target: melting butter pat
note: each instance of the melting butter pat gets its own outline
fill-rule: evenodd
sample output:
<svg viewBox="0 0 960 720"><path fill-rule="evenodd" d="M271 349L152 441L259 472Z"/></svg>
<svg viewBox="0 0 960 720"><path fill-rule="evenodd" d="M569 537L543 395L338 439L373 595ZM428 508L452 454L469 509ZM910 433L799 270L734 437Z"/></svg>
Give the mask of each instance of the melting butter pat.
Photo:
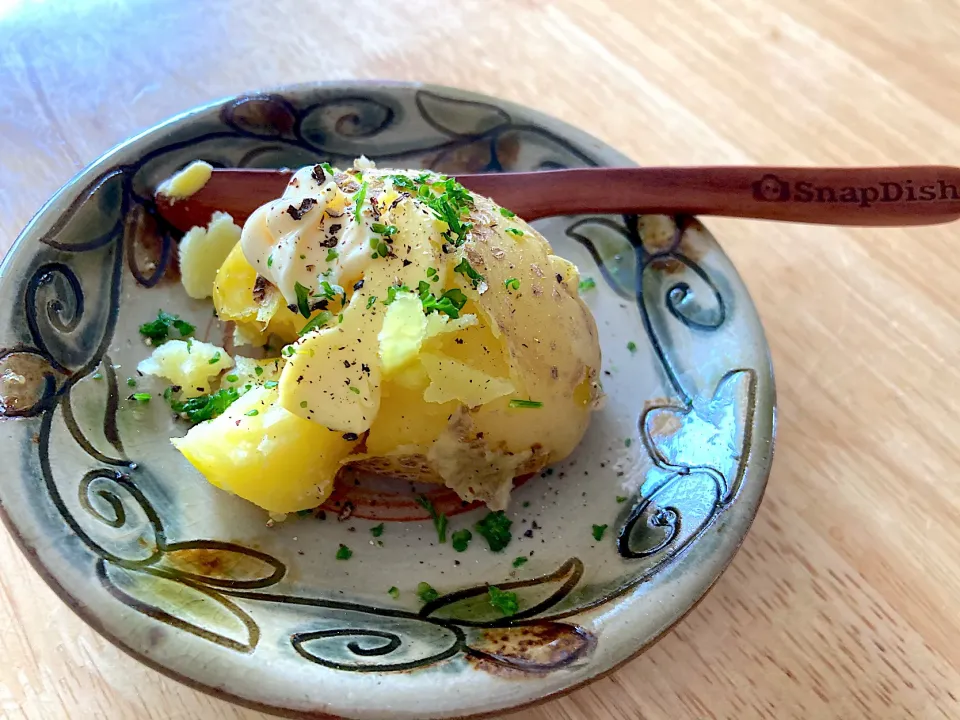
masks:
<svg viewBox="0 0 960 720"><path fill-rule="evenodd" d="M169 198L172 202L190 197L204 187L212 175L213 168L208 162L198 160L193 162L163 182L157 189L157 193Z"/></svg>

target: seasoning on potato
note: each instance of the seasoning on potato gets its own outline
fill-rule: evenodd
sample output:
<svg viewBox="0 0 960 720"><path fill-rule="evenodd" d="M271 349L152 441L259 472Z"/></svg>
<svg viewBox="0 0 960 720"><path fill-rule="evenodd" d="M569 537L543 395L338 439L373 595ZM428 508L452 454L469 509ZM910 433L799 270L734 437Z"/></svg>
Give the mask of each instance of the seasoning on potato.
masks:
<svg viewBox="0 0 960 720"><path fill-rule="evenodd" d="M577 267L555 255L547 241L523 220L486 198L470 193L453 179L423 171L377 169L363 159L343 172L324 164L299 169L280 198L261 207L246 221L239 240L216 271L211 292L218 317L234 323L235 367L220 380L237 401L218 416L197 425L173 443L210 482L277 514L313 508L330 495L336 474L345 467L408 479L446 484L467 501L481 500L494 510L506 508L515 476L533 472L570 454L580 441L600 400L600 351L595 321L579 296ZM181 264L223 258L223 251L205 252L199 232L191 250L181 253ZM177 356L179 374L205 379L227 365L187 368L193 355ZM280 348L276 359L254 363L243 357L243 345ZM196 267L190 278L209 277L210 268Z"/></svg>

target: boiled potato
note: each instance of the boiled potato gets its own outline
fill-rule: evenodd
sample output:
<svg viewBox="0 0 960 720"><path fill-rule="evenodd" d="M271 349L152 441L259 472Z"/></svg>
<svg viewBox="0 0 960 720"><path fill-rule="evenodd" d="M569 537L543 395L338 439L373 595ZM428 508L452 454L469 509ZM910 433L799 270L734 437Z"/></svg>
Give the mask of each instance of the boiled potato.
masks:
<svg viewBox="0 0 960 720"><path fill-rule="evenodd" d="M138 371L145 375L152 375L168 379L175 385L180 387L183 396L189 398L207 394L211 391L210 382L224 370L233 366L233 360L224 349L209 343L189 339L187 340L170 340L156 348L150 356L138 364Z"/></svg>
<svg viewBox="0 0 960 720"><path fill-rule="evenodd" d="M458 183L421 171L376 170L365 165L344 172L320 165L299 170L281 198L258 209L245 224L239 241L219 269L211 291L220 318L236 322L236 337L262 346L271 334L288 342L277 359L280 385L276 392L261 387L262 377L250 377L247 361L240 361L229 386L255 385L221 417L192 430L178 446L211 481L272 510L324 498L338 469L345 466L449 485L465 500L480 499L496 510L506 506L514 477L566 457L581 439L601 396L597 379L601 354L594 320L578 294L579 273L572 264L554 255L547 241L532 227L486 198L468 194ZM257 470L234 483L213 461L228 453L233 472L239 472L257 433L267 432L261 421L241 422L246 433L237 433L226 418L239 419L237 408L250 408L251 396L262 399L275 417L302 424L285 447L291 455L290 493L283 496L268 458L250 461ZM298 468L307 453L325 479L304 495ZM321 433L308 442L303 427Z"/></svg>
<svg viewBox="0 0 960 720"><path fill-rule="evenodd" d="M289 413L276 403L277 391L258 386L243 395L218 417L193 427L185 437L171 440L175 447L214 485L278 514L313 508L322 503L330 493L341 460L349 454L356 443L345 441L341 435Z"/></svg>

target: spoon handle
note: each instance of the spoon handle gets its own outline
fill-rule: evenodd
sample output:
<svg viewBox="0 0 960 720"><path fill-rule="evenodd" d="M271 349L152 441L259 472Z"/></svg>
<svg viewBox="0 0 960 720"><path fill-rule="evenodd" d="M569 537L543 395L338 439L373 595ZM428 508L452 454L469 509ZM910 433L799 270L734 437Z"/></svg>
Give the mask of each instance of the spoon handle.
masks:
<svg viewBox="0 0 960 720"><path fill-rule="evenodd" d="M657 213L724 216L804 223L865 226L898 226L942 223L960 219L960 169L946 166L927 166L876 168L715 167L612 168L580 169L494 175L457 176L464 185L481 194L489 194L525 219L561 214L594 213Z"/></svg>
<svg viewBox="0 0 960 720"><path fill-rule="evenodd" d="M710 215L806 223L863 226L906 226L949 222L960 218L960 169L947 166L928 166L872 168L705 167L587 168L519 173L457 175L457 179L470 190L490 197L526 220L556 215L646 213ZM217 169L206 185L193 196L176 202L157 195L158 212L170 223L183 230L207 223L213 210L228 212L241 224L259 205L281 196L292 174L287 170Z"/></svg>

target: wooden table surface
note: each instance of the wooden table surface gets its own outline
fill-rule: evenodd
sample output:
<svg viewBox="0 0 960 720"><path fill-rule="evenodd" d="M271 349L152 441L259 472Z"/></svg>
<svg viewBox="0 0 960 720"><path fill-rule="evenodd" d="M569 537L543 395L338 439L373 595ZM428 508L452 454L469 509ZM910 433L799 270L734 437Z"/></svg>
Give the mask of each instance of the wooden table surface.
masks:
<svg viewBox="0 0 960 720"><path fill-rule="evenodd" d="M960 164L960 7L951 0L493 0L376 2L101 0L66 2L0 0L0 246L5 250L40 204L82 167L119 141L195 104L257 87L334 78L417 79L469 88L525 103L582 127L645 164ZM779 432L774 470L756 523L732 566L704 601L660 643L612 676L522 716L536 720L640 718L960 718L960 420L960 269L957 226L896 230L850 230L727 220L708 223L737 264L759 307L772 348L779 389ZM217 701L142 667L86 627L37 577L7 535L0 530L0 707L2 717L38 719L261 718L266 716Z"/></svg>

